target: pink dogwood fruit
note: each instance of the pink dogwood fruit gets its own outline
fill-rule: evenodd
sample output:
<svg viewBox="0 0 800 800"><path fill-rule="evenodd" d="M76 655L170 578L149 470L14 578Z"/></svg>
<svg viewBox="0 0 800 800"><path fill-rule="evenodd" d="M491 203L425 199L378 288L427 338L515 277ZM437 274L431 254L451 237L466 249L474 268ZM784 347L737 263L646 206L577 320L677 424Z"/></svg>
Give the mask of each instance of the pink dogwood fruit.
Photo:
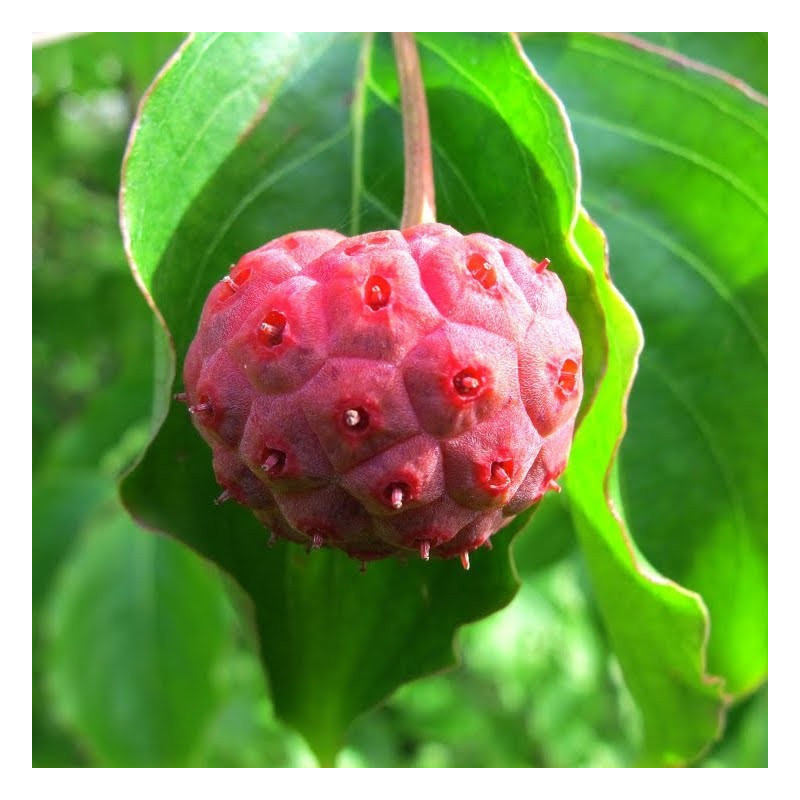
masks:
<svg viewBox="0 0 800 800"><path fill-rule="evenodd" d="M529 508L548 491L565 468L583 390L579 333L567 310L564 288L545 260L536 262L516 247L484 234L462 235L447 225L434 223L349 237L325 229L287 234L243 256L210 292L184 364L185 399L194 425L213 450L213 467L223 495L249 507L274 536L304 543L308 548L335 547L362 561L410 553L458 558L468 567L470 551L487 542L511 517Z"/></svg>

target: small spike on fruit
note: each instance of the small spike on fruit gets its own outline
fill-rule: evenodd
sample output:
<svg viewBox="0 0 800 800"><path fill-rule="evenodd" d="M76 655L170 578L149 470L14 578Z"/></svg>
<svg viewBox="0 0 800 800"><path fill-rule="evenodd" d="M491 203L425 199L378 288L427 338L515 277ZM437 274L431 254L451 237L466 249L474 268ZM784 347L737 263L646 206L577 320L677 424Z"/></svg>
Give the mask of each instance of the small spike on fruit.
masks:
<svg viewBox="0 0 800 800"><path fill-rule="evenodd" d="M483 545L486 549L491 550L493 549L493 546L490 540L491 539L486 539Z"/></svg>
<svg viewBox="0 0 800 800"><path fill-rule="evenodd" d="M215 505L220 505L225 502L232 498L231 492L226 488L214 501Z"/></svg>
<svg viewBox="0 0 800 800"><path fill-rule="evenodd" d="M490 468L489 487L495 490L505 490L511 483L511 476L510 474L513 470L513 463L510 459L503 461L496 461L492 463Z"/></svg>
<svg viewBox="0 0 800 800"><path fill-rule="evenodd" d="M403 506L404 494L402 488L396 487L392 490L391 499L391 503L392 507L399 510Z"/></svg>
<svg viewBox="0 0 800 800"><path fill-rule="evenodd" d="M478 371L468 366L455 375L453 379L453 385L457 393L462 397L469 400L476 398L480 391L482 383L482 377Z"/></svg>
<svg viewBox="0 0 800 800"><path fill-rule="evenodd" d="M283 337L287 322L286 317L282 312L276 310L272 310L266 314L259 326L259 330L261 341L269 347L274 347L280 345L283 341Z"/></svg>
<svg viewBox="0 0 800 800"><path fill-rule="evenodd" d="M280 328L267 322L262 322L260 326L260 330L265 333L268 337L272 338L276 338L280 332Z"/></svg>
<svg viewBox="0 0 800 800"><path fill-rule="evenodd" d="M467 572L470 568L470 563L469 554L467 551L463 551L460 555L461 565Z"/></svg>
<svg viewBox="0 0 800 800"><path fill-rule="evenodd" d="M260 468L268 474L275 475L281 472L284 466L286 457L284 452L274 449L268 449L266 453L266 457Z"/></svg>
<svg viewBox="0 0 800 800"><path fill-rule="evenodd" d="M232 277L226 275L222 280L231 290L231 291L236 292L239 288L238 284L234 281Z"/></svg>
<svg viewBox="0 0 800 800"><path fill-rule="evenodd" d="M173 395L173 399L178 402L180 402L188 405L189 401L189 395L185 392L181 392Z"/></svg>
<svg viewBox="0 0 800 800"><path fill-rule="evenodd" d="M276 542L277 538L274 532L275 531L270 531L270 534L267 542L267 546L270 548L274 547L274 546Z"/></svg>
<svg viewBox="0 0 800 800"><path fill-rule="evenodd" d="M366 411L362 408L353 408L345 411L342 417L343 422L346 428L355 431L361 431L365 429L369 423L369 417Z"/></svg>
<svg viewBox="0 0 800 800"><path fill-rule="evenodd" d="M322 535L318 533L313 533L311 543L313 549L317 549L321 548L323 543L323 539Z"/></svg>
<svg viewBox="0 0 800 800"><path fill-rule="evenodd" d="M419 546L420 551L420 555L423 560L428 561L430 556L430 542L426 540L421 542Z"/></svg>
<svg viewBox="0 0 800 800"><path fill-rule="evenodd" d="M389 503L391 507L398 510L401 509L408 496L408 488L405 484L399 483L392 483L387 488L387 492L389 499Z"/></svg>
<svg viewBox="0 0 800 800"><path fill-rule="evenodd" d="M212 412L212 406L210 402L204 402L189 406L188 410L191 415L210 413Z"/></svg>
<svg viewBox="0 0 800 800"><path fill-rule="evenodd" d="M366 561L362 560L360 564L360 568L359 570L361 574L365 574L367 569L367 565Z"/></svg>
<svg viewBox="0 0 800 800"><path fill-rule="evenodd" d="M559 493L562 491L562 487L554 480L552 479L548 481L547 488L552 491Z"/></svg>
<svg viewBox="0 0 800 800"><path fill-rule="evenodd" d="M546 270L550 263L550 259L546 258L539 262L534 264L534 269L536 273L540 274Z"/></svg>

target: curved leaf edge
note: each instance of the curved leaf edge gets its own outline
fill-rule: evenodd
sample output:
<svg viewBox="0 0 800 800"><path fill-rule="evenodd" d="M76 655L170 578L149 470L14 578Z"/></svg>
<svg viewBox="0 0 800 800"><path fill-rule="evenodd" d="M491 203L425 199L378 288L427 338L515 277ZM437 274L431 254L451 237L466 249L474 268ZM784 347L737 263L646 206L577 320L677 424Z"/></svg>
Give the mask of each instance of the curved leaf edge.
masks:
<svg viewBox="0 0 800 800"><path fill-rule="evenodd" d="M568 241L578 259L592 273L591 263L579 246L575 234L579 218L583 218L602 238L604 244L603 275L614 300L625 308L635 328L637 342L635 355L623 398L621 427L603 478L603 490L609 512L614 519L635 572L648 582L667 587L694 603L703 621L703 633L700 657L701 673L699 677L703 684L719 689L721 700L715 737L685 762L690 763L701 759L723 734L727 710L735 698L724 692L724 677L710 674L707 669L711 621L707 607L701 595L658 573L646 560L638 550L621 511L612 498L611 487L613 472L628 425L627 405L638 368L639 358L644 346L644 333L636 313L613 282L610 274L608 242L602 230L581 205L582 178L578 149L566 109L562 101L537 71L525 52L518 34L512 32L511 37L522 61L530 71L533 77L553 99L564 124L577 170L577 202L568 233ZM744 92L748 89L756 101L766 103L765 98L738 79L721 71L644 41L624 34L604 34L610 38L617 38L630 44L652 50L683 65L714 75ZM603 384L605 373L598 382L597 389L586 411L587 417ZM604 318L609 320L604 308Z"/></svg>
<svg viewBox="0 0 800 800"><path fill-rule="evenodd" d="M126 211L127 177L129 162L141 124L142 117L151 96L166 75L181 58L195 38L195 33L190 33L159 71L150 85L140 99L126 145L121 167L120 184L118 203L118 217L125 255L134 281L142 294L156 321L156 336L163 335L161 343L166 345L167 352L168 384L171 388L175 378L177 359L176 346L170 330L163 315L145 282L133 253L131 234L131 230ZM118 483L120 490L125 479L133 473L141 462L167 417L169 409L167 404L160 402L154 397L152 411L150 437L146 446L123 474Z"/></svg>
<svg viewBox="0 0 800 800"><path fill-rule="evenodd" d="M699 680L705 685L718 690L720 702L715 736L698 751L686 759L684 766L702 759L722 736L725 730L727 711L734 700L733 696L725 692L725 677L711 674L708 669L708 647L711 630L711 617L702 595L661 574L650 564L639 550L622 512L613 498L612 489L613 475L622 443L628 427L628 403L638 369L639 359L645 343L642 327L633 309L613 282L610 275L608 242L603 234L604 248L604 276L614 300L625 308L636 328L637 340L637 349L623 399L620 432L614 444L612 455L603 478L603 490L609 512L615 521L629 558L635 572L650 583L668 588L694 603L703 625ZM586 224L602 234L602 230L584 208L581 213ZM576 241L576 251L586 258Z"/></svg>

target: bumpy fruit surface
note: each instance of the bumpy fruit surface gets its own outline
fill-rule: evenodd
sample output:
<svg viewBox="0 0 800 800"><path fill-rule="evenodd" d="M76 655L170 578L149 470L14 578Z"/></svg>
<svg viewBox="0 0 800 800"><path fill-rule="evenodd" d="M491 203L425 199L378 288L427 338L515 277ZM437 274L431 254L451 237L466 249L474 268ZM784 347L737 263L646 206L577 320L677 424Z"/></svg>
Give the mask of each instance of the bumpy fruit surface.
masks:
<svg viewBox="0 0 800 800"><path fill-rule="evenodd" d="M328 230L302 231L283 236L244 256L210 292L183 369L186 398L195 427L213 449L213 467L224 494L249 507L274 535L316 547L331 545L362 561L417 551L423 556L460 557L467 567L469 552L485 543L510 518L537 502L565 468L582 391L582 349L577 329L567 312L565 292L557 276L515 247L484 234L462 235L444 224L426 224L399 231L381 231L349 238Z"/></svg>

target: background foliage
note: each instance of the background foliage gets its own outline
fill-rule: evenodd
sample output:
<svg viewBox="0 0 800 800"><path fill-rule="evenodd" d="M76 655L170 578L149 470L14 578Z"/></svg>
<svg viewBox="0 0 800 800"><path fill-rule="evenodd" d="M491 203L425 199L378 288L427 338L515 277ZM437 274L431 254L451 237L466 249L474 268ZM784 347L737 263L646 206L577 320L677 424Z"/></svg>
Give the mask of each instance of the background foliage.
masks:
<svg viewBox="0 0 800 800"><path fill-rule="evenodd" d="M148 439L155 339L152 317L125 266L116 219L119 166L135 103L182 36L93 34L34 50L34 273L34 632L34 765L295 765L316 763L304 740L276 719L272 704L286 701L268 693L241 590L180 544L139 529L119 507L114 483ZM733 700L725 737L701 764L757 765L766 763L766 689L754 692L766 675L766 435L766 111L760 103L718 78L623 41L590 36L524 38L526 52L566 105L581 155L584 203L610 236L611 273L640 316L647 338L614 492L645 556L665 575L701 593L711 611L710 673L725 676ZM570 504L571 484L564 496L546 502L514 547L522 588L504 610L460 631L458 669L408 684L348 728L338 763L360 765L624 765L639 760L647 721L663 713L644 673L631 698L619 668L620 636L675 649L664 628L631 636L601 621L591 552L576 550L575 519L584 545L589 538ZM397 140L390 55L379 39L364 93L364 165L359 220L368 227L385 227L398 204L396 158L374 160L374 142ZM514 57L506 45L485 51L495 60L487 73L454 77L459 42L430 40L424 58L434 128L459 102L472 124L490 124L474 82L505 74ZM650 38L733 72L766 93L766 38L756 35L686 37L677 33ZM253 74L266 85L283 69L306 78L289 82L289 98L315 90L313 75L296 68L318 43L291 53L254 48L273 62ZM223 177L257 181L248 169L282 121L279 110L229 162ZM521 73L498 109L516 140L525 141L513 103L539 86ZM451 197L456 197L460 161L471 155L451 147L438 153ZM354 39L331 50L350 70L328 73L347 85L363 52ZM667 731L664 741L706 742L708 730L690 719L682 731ZM602 265L591 228L581 223L577 233L583 254ZM499 564L494 597L505 603L514 591ZM314 146L313 138L274 152L279 162ZM339 177L352 211L350 169ZM354 218L345 211L339 220L314 222L341 228ZM238 61L220 55L235 82ZM461 213L445 194L445 215ZM441 583L444 600L460 589ZM486 561L483 583L499 563ZM280 182L268 196L284 200ZM543 188L558 182L544 170ZM629 643L626 657L643 659Z"/></svg>

